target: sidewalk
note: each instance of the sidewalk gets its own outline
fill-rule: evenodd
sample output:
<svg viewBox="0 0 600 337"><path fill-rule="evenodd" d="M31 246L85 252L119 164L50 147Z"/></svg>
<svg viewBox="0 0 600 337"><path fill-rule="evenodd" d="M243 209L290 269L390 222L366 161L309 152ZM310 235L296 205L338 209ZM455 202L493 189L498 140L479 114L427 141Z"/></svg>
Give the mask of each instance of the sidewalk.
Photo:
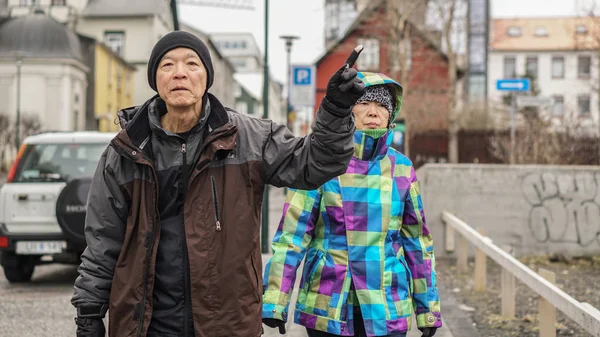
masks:
<svg viewBox="0 0 600 337"><path fill-rule="evenodd" d="M269 238L272 238L277 229L282 214L282 210L285 199L283 189L277 188L270 186L269 188L270 192L269 197L270 204L269 211ZM293 323L293 311L297 297L298 287L299 282L297 281L295 285L290 305L289 319L286 325L286 336L291 337L306 337L307 335L303 327ZM443 318L443 327L437 331L435 337L454 337ZM265 332L263 336L268 337L279 337L278 329L272 329L263 325ZM407 337L420 337L421 333L416 326L416 322L413 318L412 330L407 335ZM262 255L263 265L263 271L266 264L271 255L270 253ZM442 298L442 309L443 313L448 310L461 311L455 307L453 308L444 307L444 302ZM297 272L296 281L299 280L302 270L303 263Z"/></svg>

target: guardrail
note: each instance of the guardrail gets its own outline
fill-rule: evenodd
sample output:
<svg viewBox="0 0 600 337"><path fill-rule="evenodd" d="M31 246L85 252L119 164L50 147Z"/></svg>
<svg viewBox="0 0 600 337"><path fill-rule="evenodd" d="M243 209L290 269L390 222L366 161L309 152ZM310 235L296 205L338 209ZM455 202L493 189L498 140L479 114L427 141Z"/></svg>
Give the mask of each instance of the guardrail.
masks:
<svg viewBox="0 0 600 337"><path fill-rule="evenodd" d="M554 273L541 268L538 274L512 256L509 247L497 247L487 235L486 231L482 228L476 230L454 215L448 212L443 212L442 219L446 226L446 251L454 251L456 246L457 266L458 271L467 271L468 267L467 261L469 243L476 247L475 258L475 269L474 274L476 291L486 291L486 258L488 257L502 267L501 284L501 316L514 317L515 313L516 293L515 278L527 286L541 297L539 302L540 328L540 337L556 337L556 319L555 311L558 309L594 336L600 337L600 311L588 303L578 301L553 284L555 277ZM460 233L459 237L455 238L455 232Z"/></svg>

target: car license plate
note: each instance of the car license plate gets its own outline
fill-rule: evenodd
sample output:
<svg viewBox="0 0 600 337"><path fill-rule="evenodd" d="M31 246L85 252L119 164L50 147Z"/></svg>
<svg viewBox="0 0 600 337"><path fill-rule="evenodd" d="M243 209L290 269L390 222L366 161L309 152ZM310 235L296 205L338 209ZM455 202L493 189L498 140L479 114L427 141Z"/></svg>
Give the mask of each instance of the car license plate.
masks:
<svg viewBox="0 0 600 337"><path fill-rule="evenodd" d="M16 244L16 253L24 255L40 255L57 253L61 253L66 247L66 241L18 241Z"/></svg>

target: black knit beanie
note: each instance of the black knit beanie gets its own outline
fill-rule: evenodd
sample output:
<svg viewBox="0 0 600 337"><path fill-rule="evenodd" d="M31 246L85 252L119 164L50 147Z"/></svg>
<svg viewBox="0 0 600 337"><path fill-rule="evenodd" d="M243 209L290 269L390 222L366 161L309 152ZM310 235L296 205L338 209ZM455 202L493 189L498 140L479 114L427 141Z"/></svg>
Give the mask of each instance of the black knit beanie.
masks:
<svg viewBox="0 0 600 337"><path fill-rule="evenodd" d="M206 91L212 86L214 78L214 71L210 53L204 42L194 35L188 32L182 31L173 31L162 37L155 45L151 53L148 64L148 74L147 72L149 86L154 90L157 91L156 82L156 75L159 63L166 53L174 49L181 47L192 49L197 53L204 65L207 75L207 82Z"/></svg>

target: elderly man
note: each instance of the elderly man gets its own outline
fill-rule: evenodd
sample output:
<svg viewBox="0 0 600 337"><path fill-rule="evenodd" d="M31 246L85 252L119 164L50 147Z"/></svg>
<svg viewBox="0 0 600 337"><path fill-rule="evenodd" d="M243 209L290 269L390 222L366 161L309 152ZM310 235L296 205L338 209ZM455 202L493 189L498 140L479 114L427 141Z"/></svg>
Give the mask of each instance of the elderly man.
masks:
<svg viewBox="0 0 600 337"><path fill-rule="evenodd" d="M72 303L77 309L77 337L105 336L105 328L102 319L109 310L109 337L221 337L256 337L261 335L262 290L259 228L264 184L312 190L345 171L353 153L354 122L351 116L351 107L366 89L352 66L360 52L360 48L352 52L347 62L331 77L327 92L317 114L313 133L304 137L294 137L286 127L267 120L253 118L224 107L209 91L215 77L209 52L205 44L192 34L179 31L166 34L154 47L148 63L148 83L158 94L140 106L123 110L118 113L122 129L102 155L90 189L85 230L88 247L82 255Z"/></svg>

